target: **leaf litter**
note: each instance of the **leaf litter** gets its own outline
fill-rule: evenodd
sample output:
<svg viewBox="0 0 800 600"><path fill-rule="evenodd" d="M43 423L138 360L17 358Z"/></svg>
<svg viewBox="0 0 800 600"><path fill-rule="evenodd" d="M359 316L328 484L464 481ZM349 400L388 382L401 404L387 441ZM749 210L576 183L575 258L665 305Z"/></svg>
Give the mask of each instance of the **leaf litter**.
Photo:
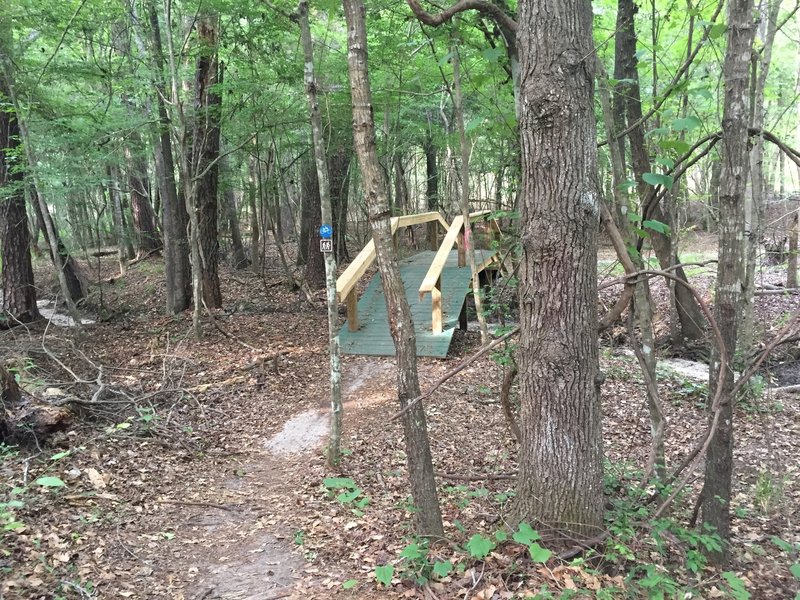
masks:
<svg viewBox="0 0 800 600"><path fill-rule="evenodd" d="M310 307L281 286L262 286L254 276L239 271L224 279L224 297L249 300L215 312L227 332L261 351L247 350L206 323L203 342L190 339L190 316L162 317L158 262L147 260L114 284L103 284L104 306L91 306L99 321L84 333L49 332L45 343L66 365L81 365L75 344L95 362L106 366L107 381L143 397L164 388L178 391L145 399L138 405L87 409L82 419L40 449L7 453L0 464L3 476L2 503L17 497L23 506L12 508L13 520L22 526L4 532L2 540L0 598L146 598L267 600L273 598L514 598L545 584L555 591L625 584L619 575L592 574L573 565L536 566L525 547L511 541L480 542L486 558L477 561L465 549L475 535L490 537L506 522L517 464L517 448L497 401L503 369L487 358L465 369L435 393L426 406L448 544L430 546L428 556L440 574L425 586L414 586L414 562L402 556L411 542L411 516L401 423L389 419L397 411L392 358L343 357L346 407L341 465L334 472L326 467L321 443L328 400L327 326L323 307ZM734 568L754 598L791 597L796 585L789 572L793 551L776 545L775 539L797 544L800 412L796 397L768 395L738 410L734 520ZM622 462L642 466L647 462L649 430L641 378L634 360L609 349L602 356L605 448L612 470ZM701 432L705 421L702 390L693 382L669 375L659 378L668 418L668 460L675 465ZM28 361L24 372L42 387L69 388L69 376L40 350L43 325L4 334L4 360ZM479 344L476 334L458 334L449 361L419 360L423 389ZM316 430L292 452L271 452L269 445L297 415L314 421ZM360 492L353 499L322 484L328 478L347 480ZM767 315L782 314L779 296L766 297ZM40 478L58 478L64 486L35 485ZM376 581L392 566L387 586ZM102 267L113 274L113 261Z"/></svg>

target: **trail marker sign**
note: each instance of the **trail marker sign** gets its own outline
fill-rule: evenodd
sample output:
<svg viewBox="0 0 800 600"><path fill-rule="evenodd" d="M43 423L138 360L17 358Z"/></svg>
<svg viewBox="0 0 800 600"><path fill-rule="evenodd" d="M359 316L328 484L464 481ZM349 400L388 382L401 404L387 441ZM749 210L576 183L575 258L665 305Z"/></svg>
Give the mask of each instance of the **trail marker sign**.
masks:
<svg viewBox="0 0 800 600"><path fill-rule="evenodd" d="M325 253L329 253L333 251L333 239L320 239L320 252Z"/></svg>

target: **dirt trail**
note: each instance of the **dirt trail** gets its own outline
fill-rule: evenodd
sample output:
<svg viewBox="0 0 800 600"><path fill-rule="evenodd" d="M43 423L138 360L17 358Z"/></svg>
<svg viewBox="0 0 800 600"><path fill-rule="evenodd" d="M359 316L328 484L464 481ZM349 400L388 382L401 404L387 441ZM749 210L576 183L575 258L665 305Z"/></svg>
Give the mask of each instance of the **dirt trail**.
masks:
<svg viewBox="0 0 800 600"><path fill-rule="evenodd" d="M192 554L193 566L186 571L194 581L183 596L184 600L269 600L294 597L297 582L302 579L306 563L292 539L294 532L286 531L276 519L259 519L260 515L277 498L289 496L286 481L295 461L319 459L319 451L327 438L329 411L327 398L320 398L320 409L302 412L286 420L282 429L264 443L262 451L248 457L238 471L247 475L224 481L226 490L215 490L214 496L225 496L233 492L249 498L259 506L248 506L245 511L211 510L184 520L184 526L206 533L203 541L204 551ZM348 360L343 373L343 398L348 412L369 406L390 396L393 368L390 360L369 358Z"/></svg>

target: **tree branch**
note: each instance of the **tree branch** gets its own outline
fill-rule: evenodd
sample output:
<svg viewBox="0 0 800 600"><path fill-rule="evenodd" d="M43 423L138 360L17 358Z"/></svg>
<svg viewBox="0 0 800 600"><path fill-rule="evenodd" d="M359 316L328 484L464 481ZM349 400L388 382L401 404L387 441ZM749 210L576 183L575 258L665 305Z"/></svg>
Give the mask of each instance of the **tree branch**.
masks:
<svg viewBox="0 0 800 600"><path fill-rule="evenodd" d="M518 23L503 11L501 7L484 0L460 0L454 5L437 14L431 14L426 11L417 0L406 0L412 11L419 21L430 26L437 27L449 21L457 14L470 10L475 10L497 22L500 26L516 33L518 29Z"/></svg>

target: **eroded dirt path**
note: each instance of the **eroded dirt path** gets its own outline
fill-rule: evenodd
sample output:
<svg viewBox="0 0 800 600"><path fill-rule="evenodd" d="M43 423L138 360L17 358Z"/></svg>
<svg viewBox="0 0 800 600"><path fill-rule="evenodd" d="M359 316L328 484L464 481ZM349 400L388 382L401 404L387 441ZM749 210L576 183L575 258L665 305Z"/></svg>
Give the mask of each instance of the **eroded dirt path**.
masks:
<svg viewBox="0 0 800 600"><path fill-rule="evenodd" d="M281 430L264 442L260 451L257 446L245 457L233 477L223 482L224 489L210 490L212 496L229 497L231 493L249 497L248 506L240 510L210 509L187 516L176 528L186 529L202 537L198 544L205 549L186 556L186 574L190 580L183 597L187 600L269 600L307 595L316 583L325 579L317 568L309 568L298 548L298 534L287 529L284 521L270 514L269 507L276 507L293 491L292 478L303 461L319 461L329 432L329 416L328 399L323 397L319 399L320 408L304 411L288 417ZM392 363L388 359L367 359L345 360L342 392L348 419L356 417L357 410L389 398L392 380Z"/></svg>

